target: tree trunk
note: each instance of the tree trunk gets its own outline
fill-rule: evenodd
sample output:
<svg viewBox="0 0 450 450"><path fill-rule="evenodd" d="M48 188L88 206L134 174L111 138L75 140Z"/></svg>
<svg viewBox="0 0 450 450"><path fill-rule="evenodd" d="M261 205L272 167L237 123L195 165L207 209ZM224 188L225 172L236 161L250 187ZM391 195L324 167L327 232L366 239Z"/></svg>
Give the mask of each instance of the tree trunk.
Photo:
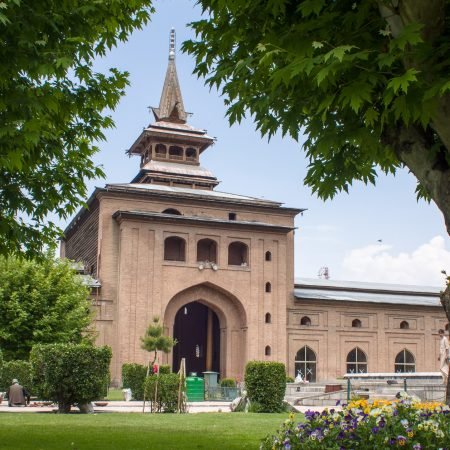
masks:
<svg viewBox="0 0 450 450"><path fill-rule="evenodd" d="M450 313L450 277L448 277L447 281L447 285L446 290L441 293L440 297L441 303L448 318L450 319L449 315ZM445 402L448 406L450 403L450 375L447 380L446 393L445 398Z"/></svg>
<svg viewBox="0 0 450 450"><path fill-rule="evenodd" d="M62 414L66 414L70 413L71 409L71 403L67 403L63 401L59 401L58 404L58 413Z"/></svg>

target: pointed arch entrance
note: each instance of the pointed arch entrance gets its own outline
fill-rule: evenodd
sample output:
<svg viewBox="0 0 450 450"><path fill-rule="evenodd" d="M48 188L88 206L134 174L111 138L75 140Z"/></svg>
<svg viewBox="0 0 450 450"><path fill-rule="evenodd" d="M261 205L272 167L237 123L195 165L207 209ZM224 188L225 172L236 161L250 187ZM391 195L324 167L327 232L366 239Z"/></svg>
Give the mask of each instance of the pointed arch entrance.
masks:
<svg viewBox="0 0 450 450"><path fill-rule="evenodd" d="M242 377L246 360L246 339L247 325L246 312L241 302L233 294L214 284L206 283L188 288L178 293L169 301L164 314L164 322L167 333L179 341L167 359L175 371L179 366L181 357L186 357L187 372L197 372L199 376L208 366L220 373L221 377Z"/></svg>
<svg viewBox="0 0 450 450"><path fill-rule="evenodd" d="M180 364L181 358L186 358L186 371L201 374L206 371L212 371L220 373L220 329L218 315L210 308L196 300L181 307L176 314L173 331L173 337L177 340L177 344L173 350L172 368L174 372L178 372Z"/></svg>

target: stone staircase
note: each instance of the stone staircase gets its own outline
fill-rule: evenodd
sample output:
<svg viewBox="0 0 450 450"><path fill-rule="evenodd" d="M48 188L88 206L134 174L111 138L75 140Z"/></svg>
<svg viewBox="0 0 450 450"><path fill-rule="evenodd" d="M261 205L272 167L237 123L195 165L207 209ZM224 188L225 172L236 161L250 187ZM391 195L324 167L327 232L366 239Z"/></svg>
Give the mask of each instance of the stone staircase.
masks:
<svg viewBox="0 0 450 450"><path fill-rule="evenodd" d="M445 396L445 390L440 373L427 373L403 374L392 373L374 374L363 374L347 376L345 379L333 380L317 383L288 383L286 389L285 400L292 405L315 406L335 406L338 400L342 403L347 402L348 392L348 378L350 382L350 398L384 399L389 400L395 399L398 392L406 390L409 394L414 395L425 401L443 401Z"/></svg>

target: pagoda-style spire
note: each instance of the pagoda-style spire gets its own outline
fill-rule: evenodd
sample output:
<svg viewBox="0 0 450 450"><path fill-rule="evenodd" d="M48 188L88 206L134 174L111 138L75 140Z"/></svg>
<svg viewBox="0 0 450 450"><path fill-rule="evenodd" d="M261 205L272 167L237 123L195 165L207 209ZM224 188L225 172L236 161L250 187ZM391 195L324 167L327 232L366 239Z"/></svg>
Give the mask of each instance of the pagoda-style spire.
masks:
<svg viewBox="0 0 450 450"><path fill-rule="evenodd" d="M160 101L159 108L152 108L156 121L163 121L177 123L186 123L187 115L184 106L176 70L175 59L175 31L172 27L170 34L169 53L169 61L161 97Z"/></svg>

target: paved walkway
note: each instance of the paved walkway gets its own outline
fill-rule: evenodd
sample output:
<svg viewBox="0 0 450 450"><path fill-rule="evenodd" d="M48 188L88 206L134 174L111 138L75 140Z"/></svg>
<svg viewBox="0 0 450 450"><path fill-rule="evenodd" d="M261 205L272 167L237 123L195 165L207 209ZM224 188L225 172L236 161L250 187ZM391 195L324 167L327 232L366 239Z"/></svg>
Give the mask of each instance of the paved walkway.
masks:
<svg viewBox="0 0 450 450"><path fill-rule="evenodd" d="M94 404L94 412L107 412L142 413L143 401L109 401L106 406L98 406ZM230 412L230 402L206 402L192 402L188 403L188 413L214 412L222 412L226 413ZM42 403L36 402L32 402L30 406L26 407L8 407L7 402L3 401L0 405L0 413L9 412L36 413L53 412L57 410L56 405L49 405L43 406ZM326 407L319 407L297 406L296 409L300 412L304 412L308 410L321 411ZM145 411L150 412L149 406L146 406ZM76 406L72 410L77 411Z"/></svg>

